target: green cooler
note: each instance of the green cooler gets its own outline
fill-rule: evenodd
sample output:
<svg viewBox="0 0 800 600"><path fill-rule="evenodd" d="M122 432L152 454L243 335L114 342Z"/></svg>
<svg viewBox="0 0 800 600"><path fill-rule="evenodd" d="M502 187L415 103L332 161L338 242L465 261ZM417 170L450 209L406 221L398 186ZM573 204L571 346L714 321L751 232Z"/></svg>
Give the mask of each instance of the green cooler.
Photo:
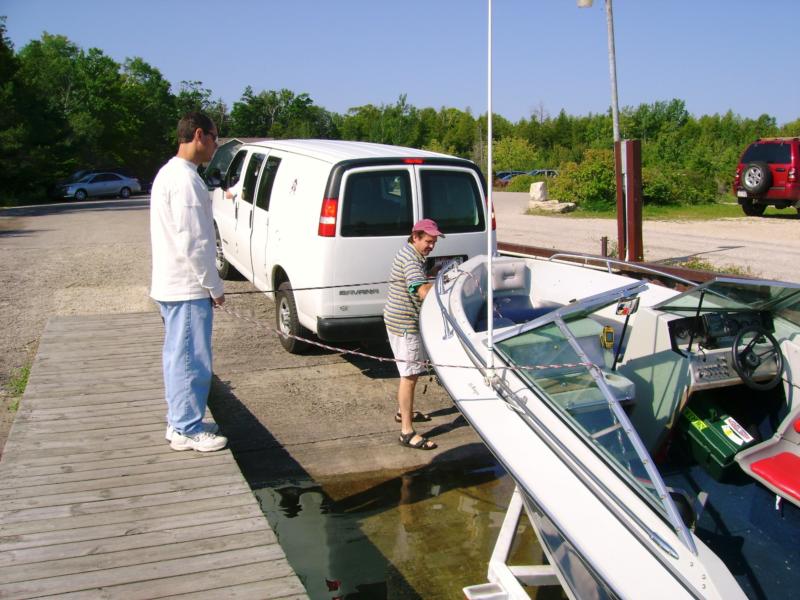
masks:
<svg viewBox="0 0 800 600"><path fill-rule="evenodd" d="M683 412L678 423L678 430L688 446L689 451L698 464L702 465L711 476L718 480L722 480L740 472L733 457L740 451L757 442L734 418L729 415L715 402L703 398L690 404Z"/></svg>

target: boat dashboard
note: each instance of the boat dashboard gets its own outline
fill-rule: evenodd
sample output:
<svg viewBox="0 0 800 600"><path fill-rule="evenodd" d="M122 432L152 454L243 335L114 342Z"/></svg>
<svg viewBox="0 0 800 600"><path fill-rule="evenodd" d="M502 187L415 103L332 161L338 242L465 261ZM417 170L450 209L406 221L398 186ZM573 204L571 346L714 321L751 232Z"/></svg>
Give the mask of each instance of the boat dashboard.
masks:
<svg viewBox="0 0 800 600"><path fill-rule="evenodd" d="M739 384L743 381L734 366L734 345L740 332L756 327L769 333L775 332L772 314L768 311L746 310L727 311L719 310L671 320L668 325L672 350L687 358L691 377L691 388L695 390ZM775 362L766 361L754 368L752 375L757 379L774 377L776 373ZM758 342L756 349L760 347Z"/></svg>

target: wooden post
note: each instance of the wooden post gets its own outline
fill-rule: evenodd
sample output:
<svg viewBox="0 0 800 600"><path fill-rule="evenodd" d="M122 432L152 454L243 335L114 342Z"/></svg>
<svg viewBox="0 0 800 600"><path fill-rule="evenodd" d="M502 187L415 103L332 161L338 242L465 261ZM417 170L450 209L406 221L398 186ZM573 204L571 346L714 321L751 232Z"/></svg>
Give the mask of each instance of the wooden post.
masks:
<svg viewBox="0 0 800 600"><path fill-rule="evenodd" d="M627 245L626 247L627 234L626 230L627 222L625 196L625 185L623 159L623 149L622 142L616 141L614 145L615 172L616 180L616 206L617 210L618 248L618 258L621 260L627 260Z"/></svg>
<svg viewBox="0 0 800 600"><path fill-rule="evenodd" d="M627 241L628 261L639 262L643 260L642 213L642 183L641 160L641 140L625 140L626 162L627 166L626 179L626 202L627 230L628 236Z"/></svg>
<svg viewBox="0 0 800 600"><path fill-rule="evenodd" d="M639 140L623 140L614 144L615 154L615 163L618 237L619 259L636 262L643 260L642 215L641 168L641 144Z"/></svg>

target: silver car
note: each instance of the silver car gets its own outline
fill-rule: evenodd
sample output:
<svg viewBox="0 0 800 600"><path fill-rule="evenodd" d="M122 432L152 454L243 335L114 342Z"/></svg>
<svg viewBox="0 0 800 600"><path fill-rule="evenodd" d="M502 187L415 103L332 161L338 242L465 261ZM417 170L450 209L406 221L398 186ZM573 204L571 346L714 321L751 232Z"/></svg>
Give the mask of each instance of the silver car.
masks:
<svg viewBox="0 0 800 600"><path fill-rule="evenodd" d="M133 193L141 192L141 186L138 179L110 172L92 173L85 176L78 181L65 184L61 187L61 197L66 198L73 198L79 201L83 201L88 197L111 196L118 196L122 198L128 198Z"/></svg>

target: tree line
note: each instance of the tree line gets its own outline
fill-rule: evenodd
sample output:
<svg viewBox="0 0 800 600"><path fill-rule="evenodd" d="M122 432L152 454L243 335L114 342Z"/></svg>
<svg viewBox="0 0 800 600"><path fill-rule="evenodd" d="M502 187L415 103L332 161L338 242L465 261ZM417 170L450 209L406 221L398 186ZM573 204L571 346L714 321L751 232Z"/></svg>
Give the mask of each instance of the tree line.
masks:
<svg viewBox="0 0 800 600"><path fill-rule="evenodd" d="M220 137L319 138L368 141L429 149L469 158L486 168L487 129L486 115L473 115L470 109L414 107L403 94L392 104L356 106L339 115L316 104L309 94L286 89L257 91L248 85L231 108L200 81L182 81L176 91L157 68L140 58L128 58L120 64L95 47L85 51L63 35L45 34L16 51L6 34L5 17L0 17L0 200L4 205L41 198L52 183L81 168L126 168L148 181L175 150L175 126L180 116L191 110L204 110L217 122ZM731 113L693 117L680 99L622 108L620 116L621 137L642 140L646 202L709 202L728 192L734 167L746 144L759 137L800 135L800 119L780 126L767 113L753 120ZM563 110L553 117L541 107L530 117L513 122L499 115L493 115L494 170L556 168L563 173L553 188L586 204L610 202L613 196L612 124L610 114L569 115Z"/></svg>

